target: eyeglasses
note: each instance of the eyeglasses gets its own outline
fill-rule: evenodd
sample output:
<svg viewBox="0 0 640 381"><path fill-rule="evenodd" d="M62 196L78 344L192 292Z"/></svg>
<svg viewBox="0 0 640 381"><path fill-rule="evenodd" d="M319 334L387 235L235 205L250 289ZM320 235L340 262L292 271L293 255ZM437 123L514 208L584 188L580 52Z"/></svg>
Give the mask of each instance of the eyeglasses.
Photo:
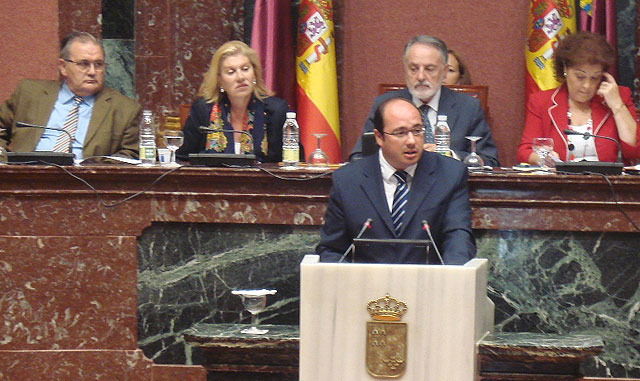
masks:
<svg viewBox="0 0 640 381"><path fill-rule="evenodd" d="M63 58L64 61L77 65L80 70L83 71L89 71L92 65L93 65L95 71L102 71L106 68L106 63L103 61L98 61L92 62L85 60L77 62L72 60Z"/></svg>
<svg viewBox="0 0 640 381"><path fill-rule="evenodd" d="M424 135L425 131L424 129L414 129L412 130L404 130L396 131L389 133L388 132L384 132L384 134L394 136L395 138L402 139L406 139L411 133L414 137L418 137Z"/></svg>

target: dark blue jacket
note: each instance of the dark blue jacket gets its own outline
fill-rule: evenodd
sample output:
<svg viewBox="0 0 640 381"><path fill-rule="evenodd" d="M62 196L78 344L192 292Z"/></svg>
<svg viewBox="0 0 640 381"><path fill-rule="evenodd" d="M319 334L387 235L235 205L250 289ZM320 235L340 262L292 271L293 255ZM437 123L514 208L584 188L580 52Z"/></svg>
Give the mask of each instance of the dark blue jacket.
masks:
<svg viewBox="0 0 640 381"><path fill-rule="evenodd" d="M368 218L372 218L371 228L366 231L362 238L386 239L390 238L411 239L428 239L422 228L422 220L428 221L435 241L443 257L445 264L463 264L475 256L476 248L471 226L471 212L467 182L468 176L466 167L459 161L430 152L423 152L416 169L410 190L403 227L399 235L395 233L385 195L378 155L372 155L351 163L334 172L332 189L319 244L316 249L323 262L338 261L360 231L363 224ZM378 245L356 250L355 262L374 263L427 263L426 249L404 244L393 246ZM429 251L428 263L440 263L432 247ZM352 258L348 256L346 260L350 262Z"/></svg>

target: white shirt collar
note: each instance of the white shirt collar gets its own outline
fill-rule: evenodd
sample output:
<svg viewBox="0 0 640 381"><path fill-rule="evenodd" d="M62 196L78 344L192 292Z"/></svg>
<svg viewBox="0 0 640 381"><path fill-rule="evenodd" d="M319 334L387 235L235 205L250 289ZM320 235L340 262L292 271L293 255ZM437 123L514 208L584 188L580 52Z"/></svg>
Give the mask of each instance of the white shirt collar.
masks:
<svg viewBox="0 0 640 381"><path fill-rule="evenodd" d="M441 92L442 86L440 86L434 95L431 99L427 104L430 108L434 110L437 115L439 102L441 96ZM420 108L424 103L418 98L412 95L412 100L414 104L417 108Z"/></svg>
<svg viewBox="0 0 640 381"><path fill-rule="evenodd" d="M391 164L390 165L384 156L381 149L379 151L379 159L382 177L385 182L390 182L392 178L396 181L393 175L398 169L394 168ZM409 179L413 178L417 167L417 163L415 163L403 170L410 176Z"/></svg>

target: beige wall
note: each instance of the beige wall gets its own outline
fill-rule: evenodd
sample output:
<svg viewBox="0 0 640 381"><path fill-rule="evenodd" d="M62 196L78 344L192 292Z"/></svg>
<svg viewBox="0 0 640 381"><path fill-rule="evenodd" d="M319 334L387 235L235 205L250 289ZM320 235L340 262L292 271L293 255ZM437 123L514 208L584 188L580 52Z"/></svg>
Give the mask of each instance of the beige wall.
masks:
<svg viewBox="0 0 640 381"><path fill-rule="evenodd" d="M529 2L524 0L471 1L467 0L410 0L398 1L386 0L373 3L369 0L346 0L337 10L341 15L343 30L338 32L338 36L343 38L343 52L341 94L341 102L343 159L347 157L360 132L372 101L377 92L378 83L404 83L401 59L404 44L415 34L430 34L441 38L452 48L461 53L470 68L474 84L489 85L489 106L492 123L492 132L498 146L501 164L515 164L515 148L520 136L524 119L524 51L528 6Z"/></svg>
<svg viewBox="0 0 640 381"><path fill-rule="evenodd" d="M23 0L17 1L1 0L0 5L0 39L2 47L0 57L0 102L8 98L19 81L24 78L38 78L53 79L57 78L57 63L59 39L58 34L58 0Z"/></svg>

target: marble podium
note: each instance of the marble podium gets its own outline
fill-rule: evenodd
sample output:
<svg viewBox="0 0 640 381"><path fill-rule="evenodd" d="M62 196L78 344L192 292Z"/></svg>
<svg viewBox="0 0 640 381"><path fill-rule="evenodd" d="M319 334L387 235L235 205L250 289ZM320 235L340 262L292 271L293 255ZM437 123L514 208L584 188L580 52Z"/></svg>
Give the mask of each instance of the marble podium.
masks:
<svg viewBox="0 0 640 381"><path fill-rule="evenodd" d="M301 264L300 355L300 380L375 380L366 367L367 346L377 346L366 336L377 335L380 329L368 328L367 321L371 320L367 308L369 302L388 296L406 304L406 312L400 322L406 323L406 358L402 355L397 357L404 365L403 380L473 380L477 377L476 344L492 330L494 308L486 293L488 260L475 258L463 266L356 264L319 263L318 255L306 255ZM385 347L394 339L386 332L382 335Z"/></svg>
<svg viewBox="0 0 640 381"><path fill-rule="evenodd" d="M74 324L72 334L87 334L75 343L90 351L96 349L94 337L110 343L123 339L131 350L141 349L154 364L197 364L196 356L185 342L182 333L196 324L232 324L249 322L238 298L228 295L234 287L267 287L279 290L268 311L260 316L262 324L299 325L299 262L317 243L331 185L330 175L301 169L292 173L274 167L245 169L184 167L170 172L161 167L109 166L56 167L0 165L0 316L5 324L0 329L0 371L7 373L8 351L53 350L65 340L64 325ZM627 218L640 222L640 176L611 176L607 180L595 175L539 175L499 172L469 175L473 226L480 258L489 259L488 293L495 305L495 331L593 335L603 337L604 352L585 361L584 376L640 377L639 320L640 240ZM104 298L99 308L109 314L85 314L80 317L111 324L113 315L125 323L127 331L77 329L87 326L84 320L75 321L77 309L70 303L68 322L65 308L44 310L54 288L25 280L31 274L60 271L55 262L69 266L71 276L104 278L116 265L112 284L121 290ZM99 301L86 293L100 291L95 285L68 302ZM41 339L34 327L46 327L51 327ZM75 297L75 293L60 291L56 294ZM119 313L137 306L137 312Z"/></svg>

